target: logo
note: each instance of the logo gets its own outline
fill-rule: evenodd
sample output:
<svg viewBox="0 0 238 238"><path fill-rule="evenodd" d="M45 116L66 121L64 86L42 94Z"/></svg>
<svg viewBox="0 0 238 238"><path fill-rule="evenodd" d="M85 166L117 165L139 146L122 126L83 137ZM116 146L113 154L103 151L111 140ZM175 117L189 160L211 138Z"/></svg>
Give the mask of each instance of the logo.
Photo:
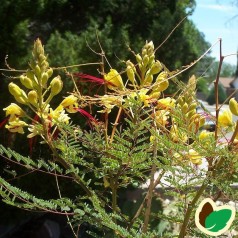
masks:
<svg viewBox="0 0 238 238"><path fill-rule="evenodd" d="M228 205L216 206L215 202L211 199L210 198L206 198L201 202L196 211L195 216L195 223L198 228L199 229L204 233L211 236L218 236L222 234L227 231L230 227L235 217L235 215L236 211L234 207Z"/></svg>

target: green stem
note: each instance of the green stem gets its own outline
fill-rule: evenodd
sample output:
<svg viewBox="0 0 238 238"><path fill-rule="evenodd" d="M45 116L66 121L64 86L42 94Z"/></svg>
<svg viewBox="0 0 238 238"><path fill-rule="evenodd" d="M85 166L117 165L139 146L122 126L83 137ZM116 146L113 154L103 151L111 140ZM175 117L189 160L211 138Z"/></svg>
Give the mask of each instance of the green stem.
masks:
<svg viewBox="0 0 238 238"><path fill-rule="evenodd" d="M195 207L196 204L198 200L201 196L206 188L207 188L208 184L204 182L200 188L199 189L192 201L188 206L187 211L186 211L184 220L180 231L179 236L178 238L184 238L186 234L186 231L190 218L192 212Z"/></svg>
<svg viewBox="0 0 238 238"><path fill-rule="evenodd" d="M113 212L116 212L117 208L117 187L118 189L117 182L117 177L114 181L114 179L112 179L112 208Z"/></svg>
<svg viewBox="0 0 238 238"><path fill-rule="evenodd" d="M157 138L155 137L153 145L153 162L150 175L150 183L148 191L148 193L145 200L146 202L145 214L143 227L142 228L142 232L145 233L146 233L148 228L150 216L151 214L151 208L153 195L154 185L155 182L154 177L156 171L157 165L156 167L157 153ZM155 121L153 121L154 130L157 131L157 126ZM155 108L154 110L153 109L155 115Z"/></svg>
<svg viewBox="0 0 238 238"><path fill-rule="evenodd" d="M154 183L154 175L156 171L156 166L154 163L152 166L151 172L150 183L148 192L148 196L146 196L146 206L144 222L142 229L143 233L146 233L148 228L150 216L151 214L151 208L153 195Z"/></svg>

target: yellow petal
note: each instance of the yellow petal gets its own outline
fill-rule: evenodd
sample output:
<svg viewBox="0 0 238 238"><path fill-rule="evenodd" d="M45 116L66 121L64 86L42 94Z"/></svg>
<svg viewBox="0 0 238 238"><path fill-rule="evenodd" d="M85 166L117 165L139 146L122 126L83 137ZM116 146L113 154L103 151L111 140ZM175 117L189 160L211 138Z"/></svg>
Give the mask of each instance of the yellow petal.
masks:
<svg viewBox="0 0 238 238"><path fill-rule="evenodd" d="M108 83L107 85L109 89L114 90L117 88L121 90L124 88L124 85L120 74L114 69L110 69L110 72L104 76L104 78Z"/></svg>

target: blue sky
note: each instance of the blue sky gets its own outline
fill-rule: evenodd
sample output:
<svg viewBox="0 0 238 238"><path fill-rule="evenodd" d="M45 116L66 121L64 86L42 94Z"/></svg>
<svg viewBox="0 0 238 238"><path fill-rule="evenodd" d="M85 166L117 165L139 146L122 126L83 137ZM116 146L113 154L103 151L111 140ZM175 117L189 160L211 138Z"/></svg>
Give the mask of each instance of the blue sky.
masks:
<svg viewBox="0 0 238 238"><path fill-rule="evenodd" d="M233 16L238 15L238 8L232 5L232 0L196 0L197 4L195 10L193 14L190 18L195 24L199 30L204 33L206 41L207 41L213 44L219 39L217 38L222 38L222 54L224 55L233 54L237 52L238 48L238 17L232 20ZM230 63L236 65L237 61L237 56L230 56L225 58L224 62ZM211 55L219 60L219 45L217 44L213 49Z"/></svg>

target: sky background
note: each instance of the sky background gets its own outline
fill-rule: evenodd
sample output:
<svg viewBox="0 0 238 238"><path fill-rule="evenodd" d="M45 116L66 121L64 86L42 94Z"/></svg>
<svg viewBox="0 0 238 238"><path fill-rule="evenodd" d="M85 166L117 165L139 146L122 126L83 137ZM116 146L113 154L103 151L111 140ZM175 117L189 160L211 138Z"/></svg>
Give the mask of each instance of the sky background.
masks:
<svg viewBox="0 0 238 238"><path fill-rule="evenodd" d="M194 23L197 27L199 31L204 33L206 42L207 41L213 45L220 37L222 40L222 53L224 56L230 54L235 54L238 50L238 17L234 18L238 13L238 7L232 5L232 0L196 0L197 4L192 16L189 17ZM230 57L225 57L224 62L226 62L235 65L237 64L237 56L228 56ZM217 44L212 50L211 56L216 57L217 61L219 58L219 44Z"/></svg>

